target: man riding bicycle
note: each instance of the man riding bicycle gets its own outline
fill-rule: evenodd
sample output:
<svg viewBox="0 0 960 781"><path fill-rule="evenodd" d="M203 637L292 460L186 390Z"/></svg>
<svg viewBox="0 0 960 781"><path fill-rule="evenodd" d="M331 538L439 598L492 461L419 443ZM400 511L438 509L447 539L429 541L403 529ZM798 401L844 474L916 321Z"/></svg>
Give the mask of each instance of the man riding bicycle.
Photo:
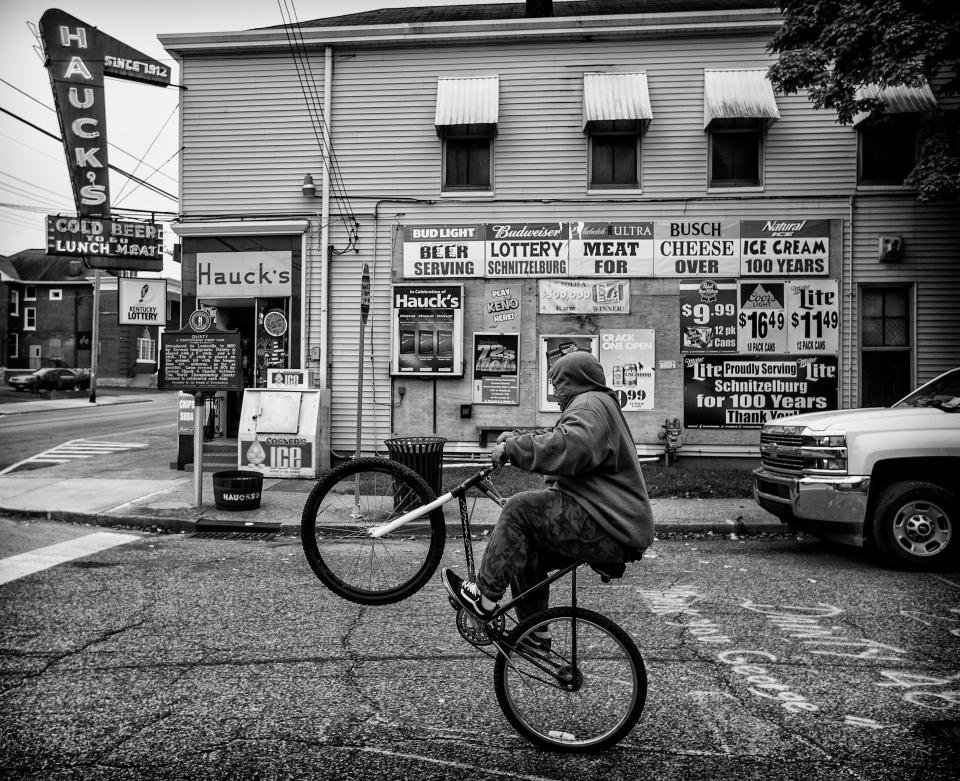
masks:
<svg viewBox="0 0 960 781"><path fill-rule="evenodd" d="M594 564L620 564L638 559L653 540L654 528L650 505L633 438L612 390L607 386L602 366L589 352L573 352L558 359L547 373L561 408L561 416L553 428L538 432L501 434L491 453L491 461L498 466L508 461L516 467L547 476L545 489L518 493L508 499L493 530L474 583L464 581L447 567L440 573L445 588L463 608L481 622L489 621L509 584L515 597L545 579L547 573L577 559ZM549 586L542 586L517 605L518 620L548 608Z"/></svg>

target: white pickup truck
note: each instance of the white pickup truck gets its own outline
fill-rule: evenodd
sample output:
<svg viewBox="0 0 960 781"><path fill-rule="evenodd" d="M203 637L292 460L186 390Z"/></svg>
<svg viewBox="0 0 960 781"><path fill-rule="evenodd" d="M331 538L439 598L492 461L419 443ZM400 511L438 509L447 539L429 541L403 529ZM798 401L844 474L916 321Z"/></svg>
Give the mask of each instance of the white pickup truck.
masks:
<svg viewBox="0 0 960 781"><path fill-rule="evenodd" d="M960 548L960 367L938 376L892 406L805 414L778 419L764 425L760 435L761 467L754 471L754 500L785 523L825 539L847 544L872 546L889 566L906 569L934 569L957 559Z"/></svg>

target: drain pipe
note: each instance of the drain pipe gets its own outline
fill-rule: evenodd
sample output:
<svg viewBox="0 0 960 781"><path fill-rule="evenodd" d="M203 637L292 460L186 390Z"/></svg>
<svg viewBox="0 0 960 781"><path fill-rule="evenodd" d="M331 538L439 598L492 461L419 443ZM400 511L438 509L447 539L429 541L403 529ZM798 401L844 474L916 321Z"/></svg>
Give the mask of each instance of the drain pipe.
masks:
<svg viewBox="0 0 960 781"><path fill-rule="evenodd" d="M331 46L325 46L324 53L323 134L322 165L320 231L320 255L321 271L320 316L321 333L319 358L321 370L320 389L327 389L329 385L328 370L329 316L329 279L331 266L329 249L330 239L329 221L330 209L329 197L330 181L330 151L332 147L332 136L331 122L333 50Z"/></svg>

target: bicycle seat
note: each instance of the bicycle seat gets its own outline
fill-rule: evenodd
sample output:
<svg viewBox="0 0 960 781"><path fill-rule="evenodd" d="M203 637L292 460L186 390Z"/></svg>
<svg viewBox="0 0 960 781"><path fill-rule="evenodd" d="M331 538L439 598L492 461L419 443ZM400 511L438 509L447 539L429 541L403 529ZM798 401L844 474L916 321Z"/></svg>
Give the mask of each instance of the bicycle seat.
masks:
<svg viewBox="0 0 960 781"><path fill-rule="evenodd" d="M624 575L626 566L625 563L589 563L590 568L599 574L602 582L607 583L614 579L619 579Z"/></svg>

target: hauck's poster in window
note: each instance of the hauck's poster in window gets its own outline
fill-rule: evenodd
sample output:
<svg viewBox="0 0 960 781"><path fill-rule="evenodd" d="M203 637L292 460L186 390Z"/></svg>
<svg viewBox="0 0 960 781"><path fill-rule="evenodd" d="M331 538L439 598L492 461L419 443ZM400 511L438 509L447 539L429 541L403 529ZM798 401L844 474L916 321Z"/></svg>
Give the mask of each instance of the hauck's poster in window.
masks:
<svg viewBox="0 0 960 781"><path fill-rule="evenodd" d="M654 410L654 389L655 385L654 362L655 331L651 329L626 329L613 332L605 332L600 335L599 358L606 377L607 384L616 394L621 408L625 411Z"/></svg>
<svg viewBox="0 0 960 781"><path fill-rule="evenodd" d="M519 333L475 333L473 340L473 402L478 404L519 405Z"/></svg>
<svg viewBox="0 0 960 781"><path fill-rule="evenodd" d="M463 332L463 285L398 284L392 287L392 330L391 375L444 376L463 376L462 338Z"/></svg>
<svg viewBox="0 0 960 781"><path fill-rule="evenodd" d="M541 335L539 342L539 383L540 411L559 412L560 408L552 386L547 379L549 369L555 361L564 355L581 350L589 352L599 359L598 344L598 337L594 335L565 335Z"/></svg>

